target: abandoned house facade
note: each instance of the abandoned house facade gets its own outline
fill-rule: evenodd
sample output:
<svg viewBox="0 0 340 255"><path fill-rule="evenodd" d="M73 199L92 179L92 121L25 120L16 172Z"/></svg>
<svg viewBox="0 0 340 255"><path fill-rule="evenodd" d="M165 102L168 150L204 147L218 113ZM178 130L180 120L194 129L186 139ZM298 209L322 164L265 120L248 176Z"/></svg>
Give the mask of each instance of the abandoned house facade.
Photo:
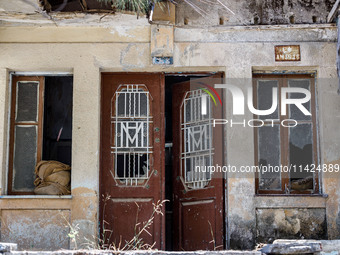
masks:
<svg viewBox="0 0 340 255"><path fill-rule="evenodd" d="M20 249L43 250L92 246L103 241L123 246L153 214L153 222L142 235L144 243L166 250L233 249L253 249L256 243L270 242L278 238L340 239L340 131L340 98L338 94L337 57L337 16L339 0L228 1L212 4L197 1L196 11L187 1L179 1L176 6L165 2L165 8L157 7L149 18L119 12L91 13L101 7L96 0L78 1L43 1L45 12L36 0L0 1L0 219L0 242L17 242ZM71 166L70 195L34 194L35 167L40 160L56 160ZM291 171L261 172L238 170L269 165L305 169L295 174ZM229 166L233 170L220 174L209 171L194 172L196 166ZM265 116L257 116L256 109L269 110L272 105L276 108ZM244 99L243 105L237 105L236 93ZM215 84L232 84L229 90ZM293 99L300 99L300 105L289 104ZM84 11L80 5L85 2L89 11ZM248 99L253 103L254 112L248 106ZM158 213L156 206L166 200ZM301 92L308 92L305 102Z"/></svg>

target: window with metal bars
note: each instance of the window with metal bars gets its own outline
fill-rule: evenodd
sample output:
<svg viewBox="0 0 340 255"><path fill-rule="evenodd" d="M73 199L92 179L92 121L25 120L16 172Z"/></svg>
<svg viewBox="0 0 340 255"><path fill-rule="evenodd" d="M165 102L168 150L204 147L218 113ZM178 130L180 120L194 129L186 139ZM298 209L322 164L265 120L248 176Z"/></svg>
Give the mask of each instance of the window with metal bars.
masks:
<svg viewBox="0 0 340 255"><path fill-rule="evenodd" d="M198 189L206 187L211 179L210 167L213 163L213 156L212 135L213 135L212 126L213 121L211 103L207 98L208 94L199 88L198 90L188 91L185 96L181 108L181 119L182 141L181 165L182 175L188 188L193 189ZM204 100L205 104L201 105Z"/></svg>
<svg viewBox="0 0 340 255"><path fill-rule="evenodd" d="M152 148L150 136L152 121L152 117L150 109L151 96L146 86L139 84L129 85L125 84L119 86L112 99L111 121L112 125L112 131L111 152L113 157L114 175L115 180L119 182L118 184L129 186L142 185L149 177L150 160L152 157Z"/></svg>

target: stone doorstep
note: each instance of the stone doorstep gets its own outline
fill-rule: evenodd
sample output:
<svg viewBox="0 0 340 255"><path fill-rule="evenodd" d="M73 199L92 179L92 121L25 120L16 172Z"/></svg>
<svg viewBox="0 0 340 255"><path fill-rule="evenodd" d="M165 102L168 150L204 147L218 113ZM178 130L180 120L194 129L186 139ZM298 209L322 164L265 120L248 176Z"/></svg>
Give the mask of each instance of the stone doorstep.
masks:
<svg viewBox="0 0 340 255"><path fill-rule="evenodd" d="M273 243L277 244L278 243L297 243L303 245L307 243L321 243L322 252L325 253L338 252L339 255L340 253L340 241L339 239L331 240L321 240L303 239L305 240L297 239L278 239L273 242Z"/></svg>
<svg viewBox="0 0 340 255"><path fill-rule="evenodd" d="M17 249L17 244L13 243L0 243L0 253L10 252L18 250Z"/></svg>
<svg viewBox="0 0 340 255"><path fill-rule="evenodd" d="M278 239L273 242L273 244L267 244L259 251L238 251L234 250L218 251L204 251L182 252L152 251L127 251L119 252L100 250L70 250L48 251L17 251L17 244L11 243L0 243L0 254L9 255L98 255L102 254L113 255L185 255L239 255L243 254L248 255L275 254L306 254L310 253L319 254L340 254L340 240L294 240Z"/></svg>
<svg viewBox="0 0 340 255"><path fill-rule="evenodd" d="M116 252L101 250L62 250L58 251L14 251L2 253L2 254L7 255L99 255L103 254L110 255L118 255L116 254L123 255L239 255L243 254L248 255L261 255L261 251L236 251L232 250L226 251L205 251L183 252L177 252L155 251L134 251Z"/></svg>

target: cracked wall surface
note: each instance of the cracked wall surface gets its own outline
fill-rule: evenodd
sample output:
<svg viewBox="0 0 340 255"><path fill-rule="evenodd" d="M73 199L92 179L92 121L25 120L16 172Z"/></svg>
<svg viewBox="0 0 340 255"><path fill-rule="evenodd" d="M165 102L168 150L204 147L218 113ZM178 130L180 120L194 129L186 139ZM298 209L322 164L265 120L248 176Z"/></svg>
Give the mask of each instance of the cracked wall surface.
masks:
<svg viewBox="0 0 340 255"><path fill-rule="evenodd" d="M234 0L228 1L221 1L222 5L217 1L212 4L208 4L197 0L192 2L191 6L184 1L180 1L176 10L176 25L187 25L197 27L201 27L225 25L254 25L299 24L326 23L327 17L336 0L328 0L324 1L316 0L262 0L238 1Z"/></svg>

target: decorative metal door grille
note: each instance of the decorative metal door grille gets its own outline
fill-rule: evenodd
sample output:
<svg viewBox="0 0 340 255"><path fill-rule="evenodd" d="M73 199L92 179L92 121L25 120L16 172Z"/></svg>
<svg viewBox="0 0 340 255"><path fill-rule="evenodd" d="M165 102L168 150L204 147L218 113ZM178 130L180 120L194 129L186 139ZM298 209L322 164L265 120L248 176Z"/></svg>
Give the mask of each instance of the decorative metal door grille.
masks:
<svg viewBox="0 0 340 255"><path fill-rule="evenodd" d="M205 188L211 179L210 167L213 162L213 153L212 138L213 134L212 129L212 121L213 123L211 104L210 100L207 100L208 94L202 90L195 90L187 92L182 103L181 110L182 149L181 171L184 176L185 183L188 188L195 189ZM202 101L205 102L206 108L202 110Z"/></svg>
<svg viewBox="0 0 340 255"><path fill-rule="evenodd" d="M140 185L149 178L150 159L152 155L152 149L150 135L152 120L150 102L151 96L145 85L120 85L112 98L111 119L112 128L111 131L112 140L111 153L113 154L114 174L114 178L122 184L129 186Z"/></svg>

